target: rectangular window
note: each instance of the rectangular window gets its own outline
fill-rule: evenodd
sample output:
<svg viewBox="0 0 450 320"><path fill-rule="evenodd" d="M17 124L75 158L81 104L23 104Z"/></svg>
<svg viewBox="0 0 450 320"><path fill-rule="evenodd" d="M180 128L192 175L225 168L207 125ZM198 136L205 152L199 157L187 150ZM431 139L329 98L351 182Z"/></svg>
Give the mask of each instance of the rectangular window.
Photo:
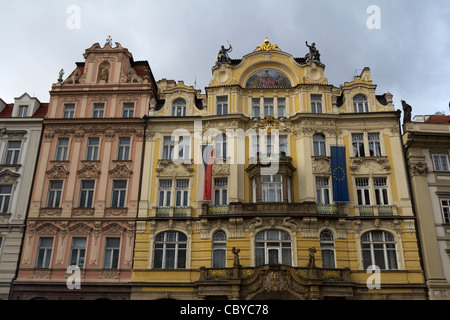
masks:
<svg viewBox="0 0 450 320"><path fill-rule="evenodd" d="M443 219L445 224L450 224L450 200L441 200L441 204L443 215Z"/></svg>
<svg viewBox="0 0 450 320"><path fill-rule="evenodd" d="M182 206L188 206L189 183L189 180L177 180L176 183L176 205L177 207Z"/></svg>
<svg viewBox="0 0 450 320"><path fill-rule="evenodd" d="M66 104L65 106L64 104L63 118L67 118L66 119L70 118L74 118L74 113L75 105L73 104Z"/></svg>
<svg viewBox="0 0 450 320"><path fill-rule="evenodd" d="M279 202L283 201L282 186L282 177L279 173L274 175L265 175L261 176L262 186L262 201L269 202Z"/></svg>
<svg viewBox="0 0 450 320"><path fill-rule="evenodd" d="M87 181L82 181L81 183L80 198L79 207L82 208L90 208L92 207L94 191L95 181L91 180Z"/></svg>
<svg viewBox="0 0 450 320"><path fill-rule="evenodd" d="M62 192L63 182L61 181L50 181L50 185L49 190L47 202L47 208L59 208L60 204L61 196Z"/></svg>
<svg viewBox="0 0 450 320"><path fill-rule="evenodd" d="M217 97L217 115L224 115L228 114L228 97Z"/></svg>
<svg viewBox="0 0 450 320"><path fill-rule="evenodd" d="M274 109L273 98L265 98L264 101L264 117L271 116L273 117L274 115Z"/></svg>
<svg viewBox="0 0 450 320"><path fill-rule="evenodd" d="M20 105L22 106L19 106L18 115L18 117L23 118L23 117L27 117L28 110L28 106L24 105Z"/></svg>
<svg viewBox="0 0 450 320"><path fill-rule="evenodd" d="M108 269L117 269L118 267L119 256L120 244L120 238L106 238L105 255L103 268Z"/></svg>
<svg viewBox="0 0 450 320"><path fill-rule="evenodd" d="M86 160L94 161L98 159L99 140L99 138L88 138L87 150L86 155Z"/></svg>
<svg viewBox="0 0 450 320"><path fill-rule="evenodd" d="M448 156L445 154L435 154L432 156L433 158L434 167L435 171L449 171L449 167Z"/></svg>
<svg viewBox="0 0 450 320"><path fill-rule="evenodd" d="M370 193L369 182L368 178L357 178L355 179L356 185L357 195L358 201L358 205L370 205Z"/></svg>
<svg viewBox="0 0 450 320"><path fill-rule="evenodd" d="M84 266L86 247L86 238L82 237L74 237L72 243L71 256L70 261L70 265L74 266L78 266L79 268L83 268Z"/></svg>
<svg viewBox="0 0 450 320"><path fill-rule="evenodd" d="M354 157L365 157L364 144L364 135L362 134L352 134L352 141Z"/></svg>
<svg viewBox="0 0 450 320"><path fill-rule="evenodd" d="M8 213L11 197L12 190L12 186L10 185L0 185L0 213Z"/></svg>
<svg viewBox="0 0 450 320"><path fill-rule="evenodd" d="M123 106L123 110L122 117L125 118L133 118L134 114L134 103L124 103Z"/></svg>
<svg viewBox="0 0 450 320"><path fill-rule="evenodd" d="M217 135L216 137L214 150L215 154L215 158L226 158L227 156L227 137L224 133L224 135Z"/></svg>
<svg viewBox="0 0 450 320"><path fill-rule="evenodd" d="M314 134L313 137L313 148L314 156L326 156L326 139L324 135L320 134Z"/></svg>
<svg viewBox="0 0 450 320"><path fill-rule="evenodd" d="M311 95L311 112L314 113L322 113L322 96L320 95Z"/></svg>
<svg viewBox="0 0 450 320"><path fill-rule="evenodd" d="M260 99L258 98L254 98L256 99L252 99L252 118L260 118Z"/></svg>
<svg viewBox="0 0 450 320"><path fill-rule="evenodd" d="M66 161L68 152L69 140L68 138L59 138L57 144L57 146L55 158L56 161Z"/></svg>
<svg viewBox="0 0 450 320"><path fill-rule="evenodd" d="M369 133L368 136L369 144L369 148L370 156L378 157L381 156L381 149L379 133Z"/></svg>
<svg viewBox="0 0 450 320"><path fill-rule="evenodd" d="M171 160L173 157L175 142L174 138L171 136L165 136L163 142L163 159L166 160Z"/></svg>
<svg viewBox="0 0 450 320"><path fill-rule="evenodd" d="M279 138L279 150L280 154L284 152L287 157L288 155L288 136L284 135L280 135Z"/></svg>
<svg viewBox="0 0 450 320"><path fill-rule="evenodd" d="M93 106L93 118L103 118L104 116L104 104L102 103L95 103Z"/></svg>
<svg viewBox="0 0 450 320"><path fill-rule="evenodd" d="M21 141L8 141L7 146L5 161L5 164L10 165L18 164L21 147Z"/></svg>
<svg viewBox="0 0 450 320"><path fill-rule="evenodd" d="M127 181L115 181L113 182L112 201L112 207L115 208L121 208L125 207L126 190L127 186Z"/></svg>
<svg viewBox="0 0 450 320"><path fill-rule="evenodd" d="M228 178L217 178L215 179L214 180L214 204L216 205L220 205L227 204L227 198L228 182Z"/></svg>
<svg viewBox="0 0 450 320"><path fill-rule="evenodd" d="M43 237L39 239L39 245L37 254L36 267L37 268L49 268L52 250L53 242L53 238L49 237Z"/></svg>
<svg viewBox="0 0 450 320"><path fill-rule="evenodd" d="M317 203L320 204L330 204L330 197L329 178L327 177L316 177L316 187Z"/></svg>
<svg viewBox="0 0 450 320"><path fill-rule="evenodd" d="M257 157L257 154L260 153L259 135L253 135L251 136L252 142L252 151L251 156L253 157Z"/></svg>
<svg viewBox="0 0 450 320"><path fill-rule="evenodd" d="M130 144L130 138L121 137L123 138L119 138L118 151L117 161L118 160L129 160Z"/></svg>
<svg viewBox="0 0 450 320"><path fill-rule="evenodd" d="M172 182L172 180L160 180L159 183L159 199L158 206L162 207L166 206L170 206L171 202Z"/></svg>
<svg viewBox="0 0 450 320"><path fill-rule="evenodd" d="M277 101L278 116L279 118L283 118L286 117L286 109L285 98L278 98Z"/></svg>
<svg viewBox="0 0 450 320"><path fill-rule="evenodd" d="M178 155L177 159L186 159L184 160L190 159L190 137L188 136L179 136L177 148L178 148Z"/></svg>
<svg viewBox="0 0 450 320"><path fill-rule="evenodd" d="M388 196L387 179L385 178L374 178L373 180L375 192L376 204L379 205L388 205L389 203Z"/></svg>

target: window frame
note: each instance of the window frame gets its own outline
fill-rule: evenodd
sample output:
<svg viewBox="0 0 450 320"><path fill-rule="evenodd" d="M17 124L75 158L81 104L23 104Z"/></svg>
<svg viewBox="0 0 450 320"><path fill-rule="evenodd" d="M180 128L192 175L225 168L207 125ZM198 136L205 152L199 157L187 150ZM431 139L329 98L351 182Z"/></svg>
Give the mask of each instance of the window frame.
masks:
<svg viewBox="0 0 450 320"><path fill-rule="evenodd" d="M49 208L60 208L64 183L63 180L50 180L49 182L48 197L47 195L46 207ZM60 188L58 188L54 187L54 183L55 185L57 183L61 183Z"/></svg>
<svg viewBox="0 0 450 320"><path fill-rule="evenodd" d="M74 118L75 110L75 104L64 104L63 113L63 118L66 119L72 119Z"/></svg>
<svg viewBox="0 0 450 320"><path fill-rule="evenodd" d="M261 201L264 202L283 202L284 197L283 186L283 176L280 174L276 174L274 175L261 175ZM271 200L270 193L273 192L274 198L275 200ZM275 175L281 179L278 181L274 181L274 180ZM264 177L270 177L270 180L268 180L264 181Z"/></svg>
<svg viewBox="0 0 450 320"><path fill-rule="evenodd" d="M440 199L440 204L442 215L444 225L445 224L450 224L450 198L448 199ZM444 201L446 202L444 205Z"/></svg>
<svg viewBox="0 0 450 320"><path fill-rule="evenodd" d="M190 192L190 180L188 179L176 179L175 182L175 207L185 207L189 206L190 201L189 196ZM181 183L186 183L187 181L187 185L181 185Z"/></svg>
<svg viewBox="0 0 450 320"><path fill-rule="evenodd" d="M70 140L69 138L58 138L56 148L55 157L55 161L67 161L68 156L68 152L69 148ZM67 142L67 144L60 144L63 142Z"/></svg>
<svg viewBox="0 0 450 320"><path fill-rule="evenodd" d="M113 180L112 192L111 201L111 208L124 208L126 207L126 203L128 182L127 180ZM117 186L118 183L123 183L125 184L124 188L123 186Z"/></svg>
<svg viewBox="0 0 450 320"><path fill-rule="evenodd" d="M98 159L98 154L100 143L100 138L98 137L89 137L87 141L86 152L86 156L85 160L90 161L97 161ZM95 144L92 143L95 139L97 143Z"/></svg>
<svg viewBox="0 0 450 320"><path fill-rule="evenodd" d="M228 204L228 177L217 177L215 178L214 179L214 185L213 189L214 197L214 205L224 205Z"/></svg>
<svg viewBox="0 0 450 320"><path fill-rule="evenodd" d="M320 133L315 133L313 136L313 152L314 156L326 156L327 154L326 138L324 134Z"/></svg>
<svg viewBox="0 0 450 320"><path fill-rule="evenodd" d="M2 187L7 187L10 189L9 192L6 192L0 191L0 213L9 213L12 199L13 187L13 185L5 184L1 184L0 186L0 190L4 188Z"/></svg>
<svg viewBox="0 0 450 320"><path fill-rule="evenodd" d="M172 194L173 180L171 179L160 179L159 181L158 196L158 206L161 207L169 207L171 206ZM168 183L166 187L161 183Z"/></svg>
<svg viewBox="0 0 450 320"><path fill-rule="evenodd" d="M318 114L322 114L323 112L322 95L320 94L311 94L310 98L311 100L311 113Z"/></svg>
<svg viewBox="0 0 450 320"><path fill-rule="evenodd" d="M120 258L121 238L119 237L106 237L105 240L105 246L103 264L103 269L118 269L118 268L120 264ZM113 246L112 244L108 245L108 240L118 240L118 243L119 242L117 246Z"/></svg>
<svg viewBox="0 0 450 320"><path fill-rule="evenodd" d="M39 241L37 250L35 266L36 269L49 269L51 264L52 254L53 249L54 239L53 237L47 237L43 236L45 237L39 237ZM44 239L47 240L51 240L51 245L46 245L45 247L42 243ZM39 261L42 260L42 263ZM41 255L43 255L41 259Z"/></svg>
<svg viewBox="0 0 450 320"><path fill-rule="evenodd" d="M362 94L356 94L353 98L352 100L354 113L368 113L369 111L369 102L367 96L366 96Z"/></svg>
<svg viewBox="0 0 450 320"><path fill-rule="evenodd" d="M375 265L381 270L399 270L399 264L397 250L397 242L395 237L392 233L382 230L372 230L365 233L361 235L360 240L363 268L366 269L371 265ZM383 255L382 257L384 261L384 267L377 264L377 260L376 251L382 251ZM374 240L374 234L378 234L381 233L381 240ZM368 260L367 251L369 251L370 255L370 261ZM363 238L368 234L368 239L367 241ZM394 262L394 266L390 266L390 262ZM394 256L390 256L389 253L394 253ZM387 240L388 235L391 239Z"/></svg>
<svg viewBox="0 0 450 320"><path fill-rule="evenodd" d="M133 102L124 102L122 108L122 118L133 118L134 116L135 103Z"/></svg>
<svg viewBox="0 0 450 320"><path fill-rule="evenodd" d="M187 106L186 108L186 103L185 99L181 98L176 98L172 103L172 116L177 117L182 117L186 116L186 112Z"/></svg>
<svg viewBox="0 0 450 320"><path fill-rule="evenodd" d="M255 267L268 264L270 265L273 264L270 260L270 250L277 250L277 262L275 265L283 264L293 266L293 241L291 235L286 231L278 229L267 229L259 232L255 234L254 243L254 265ZM274 232L277 234L275 239ZM261 248L262 252L263 256L261 256ZM285 259L288 258L288 261ZM260 236L262 233L262 237Z"/></svg>
<svg viewBox="0 0 450 320"><path fill-rule="evenodd" d="M316 183L316 198L317 204L331 204L332 202L331 197L330 178L328 177L316 177L315 181ZM326 184L318 183L322 181L327 183Z"/></svg>
<svg viewBox="0 0 450 320"><path fill-rule="evenodd" d="M24 118L28 117L28 115L29 105L19 105L17 115L18 118Z"/></svg>
<svg viewBox="0 0 450 320"><path fill-rule="evenodd" d="M175 269L187 269L187 250L188 240L187 236L183 232L177 231L164 231L159 233L155 236L155 240L153 246L153 269L166 269L170 270ZM168 265L170 257L168 257L168 251L173 249L174 252L173 257L173 265L170 264ZM171 239L168 235L172 235L175 234L175 238ZM181 234L183 236L181 240L179 239ZM161 256L159 260L159 252L161 252ZM162 235L163 239L159 240ZM179 262L181 257L181 263ZM161 263L159 266L159 261ZM182 264L184 261L184 265Z"/></svg>
<svg viewBox="0 0 450 320"><path fill-rule="evenodd" d="M229 104L228 103L228 96L219 96L217 97L216 98L216 115L227 115L229 110L228 109Z"/></svg>
<svg viewBox="0 0 450 320"><path fill-rule="evenodd" d="M130 156L131 146L131 137L119 137L118 140L117 159L119 161L128 161Z"/></svg>
<svg viewBox="0 0 450 320"><path fill-rule="evenodd" d="M434 171L445 172L446 172L450 171L449 160L448 155L443 153L433 153L431 157L434 169ZM437 160L438 158L438 162Z"/></svg>
<svg viewBox="0 0 450 320"><path fill-rule="evenodd" d="M94 200L95 184L95 180L82 180L80 186L79 207L80 208L92 208ZM84 186L85 183L91 183L93 184L91 188Z"/></svg>
<svg viewBox="0 0 450 320"><path fill-rule="evenodd" d="M99 119L104 118L104 115L105 103L94 103L93 105L92 118Z"/></svg>
<svg viewBox="0 0 450 320"><path fill-rule="evenodd" d="M16 165L20 163L20 159L22 147L23 145L22 140L8 140L6 143L6 147L3 164L8 165ZM11 147L10 144L12 143L18 143L21 145L18 147Z"/></svg>
<svg viewBox="0 0 450 320"><path fill-rule="evenodd" d="M216 231L215 231L212 237L212 244L211 267L214 268L225 268L226 266L227 252L227 236L224 230L218 230ZM223 236L222 238L217 237L220 235L224 235Z"/></svg>
<svg viewBox="0 0 450 320"><path fill-rule="evenodd" d="M73 237L72 240L72 244L70 254L70 261L69 265L76 266L78 266L81 270L84 266L86 256L87 238L88 237ZM82 240L80 239L84 239L84 246L82 246L78 244L76 246L75 241L78 240ZM75 260L74 257L74 252L75 254ZM82 260L82 262L79 261Z"/></svg>
<svg viewBox="0 0 450 320"><path fill-rule="evenodd" d="M335 242L334 233L329 230L323 230L320 234L320 243L322 262L322 268L328 268L332 269L336 268L336 257ZM325 252L329 252L331 253L330 262L329 260L330 264L329 266L326 262L324 265L324 262L328 260L327 259L323 257ZM324 234L327 234L331 237L327 239L324 239Z"/></svg>
<svg viewBox="0 0 450 320"><path fill-rule="evenodd" d="M371 190L369 178L363 177L358 177L356 178L355 179L355 184L357 196L357 201L359 206L370 206L371 204ZM362 182L363 180L367 180L367 184L363 185L358 185L358 182Z"/></svg>

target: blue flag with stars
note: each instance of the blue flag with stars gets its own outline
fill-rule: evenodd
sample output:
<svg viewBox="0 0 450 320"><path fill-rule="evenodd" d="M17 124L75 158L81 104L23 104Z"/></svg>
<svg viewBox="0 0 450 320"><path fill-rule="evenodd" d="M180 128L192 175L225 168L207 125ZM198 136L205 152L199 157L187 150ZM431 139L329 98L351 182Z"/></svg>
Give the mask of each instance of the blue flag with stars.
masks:
<svg viewBox="0 0 450 320"><path fill-rule="evenodd" d="M346 150L345 146L331 146L331 167L333 191L333 202L349 202L349 196L347 179L346 160Z"/></svg>

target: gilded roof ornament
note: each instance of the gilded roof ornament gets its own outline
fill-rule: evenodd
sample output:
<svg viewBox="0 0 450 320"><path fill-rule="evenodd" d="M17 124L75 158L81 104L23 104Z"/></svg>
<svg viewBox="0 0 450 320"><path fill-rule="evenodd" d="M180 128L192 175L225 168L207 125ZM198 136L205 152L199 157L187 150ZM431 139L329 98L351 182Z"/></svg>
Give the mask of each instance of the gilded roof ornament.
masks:
<svg viewBox="0 0 450 320"><path fill-rule="evenodd" d="M278 44L271 44L267 37L266 38L263 44L256 47L255 51L272 51L270 50L280 51L280 50L277 45Z"/></svg>

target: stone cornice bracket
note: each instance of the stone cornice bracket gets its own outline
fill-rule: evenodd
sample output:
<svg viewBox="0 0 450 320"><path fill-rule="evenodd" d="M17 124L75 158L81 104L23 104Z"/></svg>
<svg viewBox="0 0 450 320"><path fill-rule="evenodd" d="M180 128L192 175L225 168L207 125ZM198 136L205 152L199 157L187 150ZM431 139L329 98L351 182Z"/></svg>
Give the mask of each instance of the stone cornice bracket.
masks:
<svg viewBox="0 0 450 320"><path fill-rule="evenodd" d="M421 175L426 173L428 169L427 170L427 165L425 162L417 161L410 161L409 164L409 168L413 176L414 175Z"/></svg>

